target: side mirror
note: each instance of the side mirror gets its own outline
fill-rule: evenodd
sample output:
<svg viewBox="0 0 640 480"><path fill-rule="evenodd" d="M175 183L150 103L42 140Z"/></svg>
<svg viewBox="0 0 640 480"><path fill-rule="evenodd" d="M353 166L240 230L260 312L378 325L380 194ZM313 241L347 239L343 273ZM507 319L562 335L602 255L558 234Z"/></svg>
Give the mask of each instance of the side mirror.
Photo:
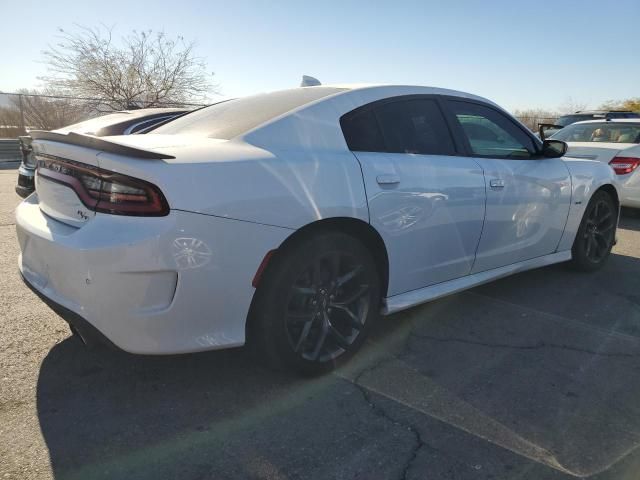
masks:
<svg viewBox="0 0 640 480"><path fill-rule="evenodd" d="M542 148L542 156L549 158L556 158L564 156L567 152L568 146L564 141L549 139L551 140L544 140Z"/></svg>

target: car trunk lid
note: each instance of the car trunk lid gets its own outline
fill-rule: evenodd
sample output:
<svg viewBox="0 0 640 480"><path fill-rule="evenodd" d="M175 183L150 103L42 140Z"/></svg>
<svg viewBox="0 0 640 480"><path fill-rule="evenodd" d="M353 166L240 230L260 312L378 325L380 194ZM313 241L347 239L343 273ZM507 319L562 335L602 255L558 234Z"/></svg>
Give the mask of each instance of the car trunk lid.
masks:
<svg viewBox="0 0 640 480"><path fill-rule="evenodd" d="M596 160L608 164L620 151L637 146L636 144L618 143L572 142L568 144L567 157L592 160Z"/></svg>
<svg viewBox="0 0 640 480"><path fill-rule="evenodd" d="M35 184L40 209L48 216L78 229L95 217L97 207L101 198L104 179L99 176L101 171L99 157L103 152L112 152L118 155L126 155L146 160L174 158L170 156L100 139L86 135L57 133L53 132L32 132L34 155L38 165ZM123 195L127 193L125 187L120 189L119 195Z"/></svg>

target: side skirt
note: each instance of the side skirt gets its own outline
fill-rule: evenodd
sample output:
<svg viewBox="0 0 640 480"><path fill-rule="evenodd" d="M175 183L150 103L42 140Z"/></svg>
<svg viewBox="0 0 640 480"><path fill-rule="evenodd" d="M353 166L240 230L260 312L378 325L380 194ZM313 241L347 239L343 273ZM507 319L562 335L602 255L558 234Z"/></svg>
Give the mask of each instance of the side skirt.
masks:
<svg viewBox="0 0 640 480"><path fill-rule="evenodd" d="M501 278L517 273L533 269L567 261L572 259L571 251L567 250L494 269L474 274L396 295L386 298L382 311L382 315L388 315L423 303Z"/></svg>

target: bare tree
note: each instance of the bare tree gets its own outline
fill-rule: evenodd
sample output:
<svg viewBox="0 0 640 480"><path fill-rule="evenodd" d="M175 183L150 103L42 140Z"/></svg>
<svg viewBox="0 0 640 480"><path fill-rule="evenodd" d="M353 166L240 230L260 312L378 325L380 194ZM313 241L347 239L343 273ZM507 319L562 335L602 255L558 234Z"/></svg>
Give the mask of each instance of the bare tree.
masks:
<svg viewBox="0 0 640 480"><path fill-rule="evenodd" d="M170 38L163 32L144 31L140 32L134 31L119 42L114 42L112 28L91 28L78 26L78 31L70 33L60 29L60 42L43 52L49 72L48 76L42 78L49 87L69 95L94 99L96 109L103 111L145 107L180 105L205 102L209 94L216 93L216 88L210 81L213 74L207 74L204 62L193 54L194 44L185 42L183 37Z"/></svg>
<svg viewBox="0 0 640 480"><path fill-rule="evenodd" d="M38 129L51 130L75 123L91 116L94 112L91 104L86 102L53 95L54 92L22 89L17 92L20 95L12 95L11 102L17 110L22 109L24 116L24 124L27 129Z"/></svg>
<svg viewBox="0 0 640 480"><path fill-rule="evenodd" d="M553 111L542 109L526 109L522 110L515 110L512 114L534 132L538 130L538 123L553 123L559 115Z"/></svg>
<svg viewBox="0 0 640 480"><path fill-rule="evenodd" d="M559 108L560 112L563 114L569 114L584 110L587 108L587 103L578 101L569 96L565 101Z"/></svg>
<svg viewBox="0 0 640 480"><path fill-rule="evenodd" d="M17 109L4 106L0 106L0 138L15 138L22 133L21 124L20 113Z"/></svg>

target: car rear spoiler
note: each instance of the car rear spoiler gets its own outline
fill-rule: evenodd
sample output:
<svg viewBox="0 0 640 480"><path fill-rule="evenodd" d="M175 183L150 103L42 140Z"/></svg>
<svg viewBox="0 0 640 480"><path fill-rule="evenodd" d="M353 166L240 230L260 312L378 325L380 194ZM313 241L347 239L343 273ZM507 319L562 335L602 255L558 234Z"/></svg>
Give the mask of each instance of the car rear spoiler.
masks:
<svg viewBox="0 0 640 480"><path fill-rule="evenodd" d="M174 156L168 155L121 144L101 139L93 136L80 134L73 132L65 134L48 131L35 130L29 132L30 136L35 140L48 140L56 142L85 147L106 152L137 158L146 159L174 159Z"/></svg>

